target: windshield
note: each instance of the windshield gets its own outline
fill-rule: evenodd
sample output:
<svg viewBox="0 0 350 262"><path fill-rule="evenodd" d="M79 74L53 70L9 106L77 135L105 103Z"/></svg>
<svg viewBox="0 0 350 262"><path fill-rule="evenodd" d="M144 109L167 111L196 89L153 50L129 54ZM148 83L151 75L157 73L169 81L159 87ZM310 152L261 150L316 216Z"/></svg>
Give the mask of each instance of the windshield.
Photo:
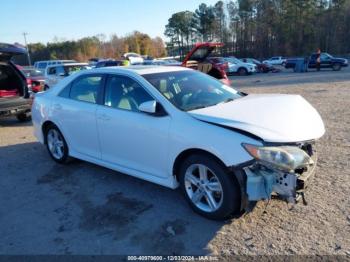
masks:
<svg viewBox="0 0 350 262"><path fill-rule="evenodd" d="M229 102L241 97L242 95L234 89L207 75L196 71L184 71L180 71L160 73L142 75L149 82L166 98L175 106L182 111L189 111L201 108L209 107L221 103Z"/></svg>
<svg viewBox="0 0 350 262"><path fill-rule="evenodd" d="M41 71L33 69L23 69L22 71L26 76L27 77L36 77L43 76L43 73Z"/></svg>
<svg viewBox="0 0 350 262"><path fill-rule="evenodd" d="M233 57L229 57L224 59L226 60L226 61L230 63L237 64L239 64L243 62L238 59Z"/></svg>

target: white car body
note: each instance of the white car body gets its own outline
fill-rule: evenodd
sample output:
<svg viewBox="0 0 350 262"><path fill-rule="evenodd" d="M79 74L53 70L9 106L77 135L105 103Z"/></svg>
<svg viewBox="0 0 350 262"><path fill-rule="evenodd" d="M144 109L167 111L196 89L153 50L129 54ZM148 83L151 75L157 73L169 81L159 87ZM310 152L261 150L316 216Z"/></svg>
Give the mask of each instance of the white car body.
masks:
<svg viewBox="0 0 350 262"><path fill-rule="evenodd" d="M67 76L65 73L65 67L80 67L86 69L90 69L89 64L85 63L67 63L65 64L61 64L51 65L46 67L44 75L45 79L45 83L46 89L50 88L54 86L60 81Z"/></svg>
<svg viewBox="0 0 350 262"><path fill-rule="evenodd" d="M68 63L76 63L76 61L74 60L48 60L46 61L38 61L34 63L34 68L40 71L45 72L46 67L54 65L56 65Z"/></svg>
<svg viewBox="0 0 350 262"><path fill-rule="evenodd" d="M140 55L136 53L125 53L123 56L129 60L131 65L139 65L143 64L144 60L144 58Z"/></svg>
<svg viewBox="0 0 350 262"><path fill-rule="evenodd" d="M158 66L154 67L150 66L136 67L131 66L126 68L102 68L83 71L68 77L57 84L55 88L36 95L33 104L32 113L35 135L41 143L45 143L44 130L46 123L50 122L57 126L63 135L68 145L70 156L90 162L174 189L178 187L179 183L174 170L177 159L184 153L193 150L199 150L215 156L228 168L238 168L246 163L249 163L255 159L243 148L241 144L251 144L262 147L265 143L295 144L320 138L326 132L321 118L315 109L304 99L298 95L247 95L233 101L187 112L178 109L150 83L142 76L153 73L182 72L201 73L181 67ZM166 115L160 117L142 112L133 112L109 107L102 104L87 103L68 98L61 95L70 83L80 77L95 75L123 76L139 83L166 111ZM249 184L243 193L250 192L252 200L257 200L262 198L254 188L254 182L248 179ZM149 107L148 102L138 107ZM251 176L248 169L247 176ZM276 187L276 191L283 190Z"/></svg>
<svg viewBox="0 0 350 262"><path fill-rule="evenodd" d="M228 57L223 59L228 63L228 68L227 73L237 73L241 70L240 69L244 68L248 74L254 73L257 72L257 68L255 64L250 63L246 63L236 58L232 57Z"/></svg>
<svg viewBox="0 0 350 262"><path fill-rule="evenodd" d="M262 63L273 65L282 65L286 63L287 59L280 56L275 56L277 57L271 57L270 59L262 61L264 62Z"/></svg>

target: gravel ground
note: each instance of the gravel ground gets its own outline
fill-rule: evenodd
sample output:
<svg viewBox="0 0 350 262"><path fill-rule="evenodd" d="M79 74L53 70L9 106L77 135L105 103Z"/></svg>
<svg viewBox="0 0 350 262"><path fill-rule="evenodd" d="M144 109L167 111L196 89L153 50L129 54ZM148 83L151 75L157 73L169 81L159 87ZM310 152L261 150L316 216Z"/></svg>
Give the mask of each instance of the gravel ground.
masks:
<svg viewBox="0 0 350 262"><path fill-rule="evenodd" d="M20 124L11 118L0 120L0 254L115 254L130 255L134 254L195 255L209 254L223 256L235 254L262 255L280 254L285 255L346 255L341 258L350 258L350 200L349 196L350 180L350 91L350 70L340 72L325 72L328 77L320 77L319 73L299 74L284 73L233 78L233 86L244 86L242 90L252 93L288 93L301 94L319 111L325 122L327 133L318 143L319 163L316 177L306 193L307 207L301 204L291 205L281 201L260 202L252 212L238 219L234 219L224 222L213 222L194 214L187 205L179 191L174 191L81 161L76 161L67 166L56 165L49 157L44 147L37 143L32 134L33 130L30 123Z"/></svg>

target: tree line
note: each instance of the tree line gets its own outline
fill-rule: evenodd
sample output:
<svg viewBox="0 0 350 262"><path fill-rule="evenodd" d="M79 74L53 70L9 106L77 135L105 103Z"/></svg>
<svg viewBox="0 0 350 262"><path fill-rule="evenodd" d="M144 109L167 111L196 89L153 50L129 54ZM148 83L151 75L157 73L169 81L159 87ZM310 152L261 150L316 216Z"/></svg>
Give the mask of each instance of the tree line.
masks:
<svg viewBox="0 0 350 262"><path fill-rule="evenodd" d="M319 48L323 51L335 54L350 54L350 0L232 0L230 1L219 1L214 5L201 4L195 11L184 11L173 14L169 19L164 34L170 39L167 45L169 55L179 54L184 56L195 42L202 41L216 41L224 43L225 47L220 50L221 54L242 57L252 56L258 58L266 58L273 55L294 56L307 55Z"/></svg>
<svg viewBox="0 0 350 262"><path fill-rule="evenodd" d="M28 48L33 62L41 60L60 59L60 60L71 59L78 61L87 61L91 58L121 58L124 53L133 52L154 57L161 57L166 55L166 51L163 39L159 37L151 38L149 35L136 31L124 37L118 37L117 35L113 35L107 40L105 35L102 34L91 37L87 37L74 41L63 41L55 38L54 41L46 44L38 43L29 44Z"/></svg>

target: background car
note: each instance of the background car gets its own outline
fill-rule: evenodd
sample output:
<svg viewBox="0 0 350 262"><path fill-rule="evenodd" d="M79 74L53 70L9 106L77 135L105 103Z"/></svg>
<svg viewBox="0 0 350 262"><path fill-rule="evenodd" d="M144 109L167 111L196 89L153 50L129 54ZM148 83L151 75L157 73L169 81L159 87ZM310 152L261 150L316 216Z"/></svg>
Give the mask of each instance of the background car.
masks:
<svg viewBox="0 0 350 262"><path fill-rule="evenodd" d="M286 62L286 58L281 56L275 56L263 61L263 63L273 65L280 65L285 66Z"/></svg>
<svg viewBox="0 0 350 262"><path fill-rule="evenodd" d="M321 53L320 58L320 63L321 61L320 67L323 68L331 68L335 71L338 71L342 69L342 67L347 67L348 65L348 59L342 58L333 57L333 56L327 53ZM318 55L315 53L310 56L311 57L301 58L293 58L287 59L285 66L285 68L295 68L295 66L298 60L307 60L308 66L308 68L316 68L316 64Z"/></svg>
<svg viewBox="0 0 350 262"><path fill-rule="evenodd" d="M139 65L143 64L144 60L144 59L140 54L129 52L130 53L126 53L122 56L126 59L129 60L131 65Z"/></svg>
<svg viewBox="0 0 350 262"><path fill-rule="evenodd" d="M205 43L196 43L192 50L190 51L182 62L182 66L200 71L220 80L226 84L230 84L230 80L229 80L226 72L228 67L228 63L214 63L209 59L207 59L212 53L215 49L223 46L223 43L211 43L207 42Z"/></svg>
<svg viewBox="0 0 350 262"><path fill-rule="evenodd" d="M45 82L45 78L44 74L40 71L32 68L28 68L22 67L21 71L22 71L26 78L27 83L29 90L30 90L35 93L39 92L44 90Z"/></svg>
<svg viewBox="0 0 350 262"><path fill-rule="evenodd" d="M102 60L98 61L95 65L96 68L104 67L115 66L122 66L122 63L124 63L120 60Z"/></svg>
<svg viewBox="0 0 350 262"><path fill-rule="evenodd" d="M84 70L89 69L89 65L86 63L70 63L66 64L61 64L48 66L45 71L45 83L44 90L46 90L52 87L58 83L58 82L64 78L82 70Z"/></svg>
<svg viewBox="0 0 350 262"><path fill-rule="evenodd" d="M226 57L222 59L228 63L227 73L230 74L237 74L241 76L243 76L251 74L257 72L257 68L255 64L251 63L246 63L234 57Z"/></svg>
<svg viewBox="0 0 350 262"><path fill-rule="evenodd" d="M77 61L73 60L48 60L46 61L38 61L34 63L34 68L40 71L45 72L46 67L52 65L62 64L67 63L74 63Z"/></svg>
<svg viewBox="0 0 350 262"><path fill-rule="evenodd" d="M10 61L13 56L24 55L27 53L25 49L12 45L0 43L0 117L5 116L11 115L15 115L19 121L25 121L29 119L31 105L30 94L27 83L26 78L22 72Z"/></svg>
<svg viewBox="0 0 350 262"><path fill-rule="evenodd" d="M259 60L252 58L242 58L241 61L246 63L255 64L257 68L257 71L261 73L275 72L279 72L280 70L276 68L269 64L260 62Z"/></svg>

